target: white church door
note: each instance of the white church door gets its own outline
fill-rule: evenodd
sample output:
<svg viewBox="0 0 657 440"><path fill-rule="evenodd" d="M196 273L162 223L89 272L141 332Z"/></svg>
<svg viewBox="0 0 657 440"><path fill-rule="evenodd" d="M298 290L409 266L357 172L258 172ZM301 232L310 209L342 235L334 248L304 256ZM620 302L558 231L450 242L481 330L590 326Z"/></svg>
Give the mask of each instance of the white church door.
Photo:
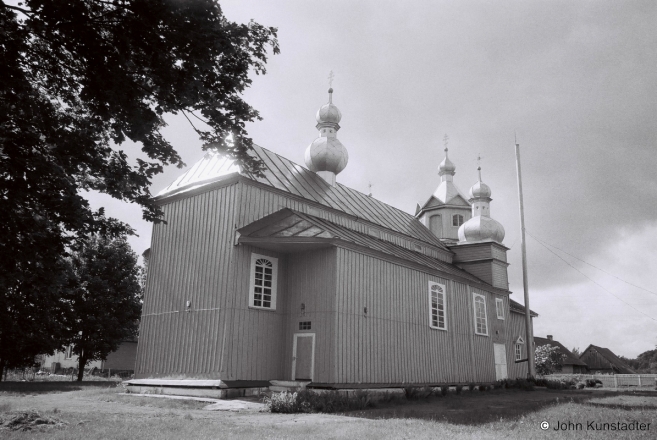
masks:
<svg viewBox="0 0 657 440"><path fill-rule="evenodd" d="M505 344L499 344L495 343L494 346L495 372L496 370L496 380L502 380L508 378Z"/></svg>
<svg viewBox="0 0 657 440"><path fill-rule="evenodd" d="M302 380L313 381L314 363L315 333L296 333L294 335L292 369L292 380Z"/></svg>

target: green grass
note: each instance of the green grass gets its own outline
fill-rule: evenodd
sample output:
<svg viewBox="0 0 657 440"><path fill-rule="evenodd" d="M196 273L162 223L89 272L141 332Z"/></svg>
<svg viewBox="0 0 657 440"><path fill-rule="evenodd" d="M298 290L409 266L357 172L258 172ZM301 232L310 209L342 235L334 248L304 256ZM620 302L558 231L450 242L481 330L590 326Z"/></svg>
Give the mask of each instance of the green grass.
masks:
<svg viewBox="0 0 657 440"><path fill-rule="evenodd" d="M0 382L0 396L4 394L38 394L77 391L90 388L98 389L111 387L115 389L120 382L114 381L93 381L75 382L53 381L35 381L33 382Z"/></svg>

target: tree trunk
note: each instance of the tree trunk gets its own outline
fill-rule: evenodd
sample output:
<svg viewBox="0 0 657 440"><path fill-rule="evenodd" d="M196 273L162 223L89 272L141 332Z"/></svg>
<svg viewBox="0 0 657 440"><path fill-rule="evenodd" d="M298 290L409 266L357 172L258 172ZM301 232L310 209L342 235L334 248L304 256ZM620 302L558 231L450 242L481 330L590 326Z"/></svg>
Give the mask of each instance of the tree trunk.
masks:
<svg viewBox="0 0 657 440"><path fill-rule="evenodd" d="M86 364L87 360L85 356L81 354L78 359L78 370L77 381L80 382L82 381L84 372L84 368Z"/></svg>

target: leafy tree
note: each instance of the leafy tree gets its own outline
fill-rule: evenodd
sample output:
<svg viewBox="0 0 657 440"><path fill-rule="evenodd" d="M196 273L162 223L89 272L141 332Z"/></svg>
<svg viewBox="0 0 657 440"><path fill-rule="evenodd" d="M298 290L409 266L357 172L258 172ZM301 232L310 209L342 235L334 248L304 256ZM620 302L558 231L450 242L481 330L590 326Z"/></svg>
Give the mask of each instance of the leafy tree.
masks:
<svg viewBox="0 0 657 440"><path fill-rule="evenodd" d="M571 351L572 354L578 357L582 354L579 348L580 347L573 347Z"/></svg>
<svg viewBox="0 0 657 440"><path fill-rule="evenodd" d="M84 368L89 361L105 359L108 354L116 350L121 342L136 337L141 310L142 288L139 281L140 269L137 263L137 256L132 250L124 237L115 239L93 234L81 243L78 250L73 252L66 260L68 268L69 278L64 290L63 298L70 304L71 315L69 321L71 337L69 341L73 346L73 352L78 355L78 381L82 380Z"/></svg>
<svg viewBox="0 0 657 440"><path fill-rule="evenodd" d="M75 240L93 233L120 235L132 230L105 217L102 210L93 212L83 194L89 189L141 205L146 220L158 221L162 213L152 200L149 188L152 177L169 164L183 166L181 158L161 133L164 113L182 113L195 127L206 148L216 149L239 161L246 170L258 174L261 165L247 153L252 144L244 125L259 118L258 112L243 101L241 93L250 85L249 72L264 73L268 49L279 52L275 29L255 23L239 24L226 20L216 0L25 0L16 6L0 2L0 368L27 362L34 354L51 352L59 346L64 333L60 288L64 275L61 258ZM137 143L141 150L132 152L137 161L133 164L120 146L127 140Z"/></svg>
<svg viewBox="0 0 657 440"><path fill-rule="evenodd" d="M535 348L535 357L536 373L539 375L546 375L561 371L563 362L566 358L565 354L560 353L559 347L546 344Z"/></svg>

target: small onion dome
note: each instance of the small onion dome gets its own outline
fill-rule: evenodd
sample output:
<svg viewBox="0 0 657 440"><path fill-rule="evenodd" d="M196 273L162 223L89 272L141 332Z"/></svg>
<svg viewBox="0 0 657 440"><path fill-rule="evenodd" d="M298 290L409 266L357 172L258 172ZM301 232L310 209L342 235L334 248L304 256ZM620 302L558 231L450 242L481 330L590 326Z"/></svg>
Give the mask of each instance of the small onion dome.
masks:
<svg viewBox="0 0 657 440"><path fill-rule="evenodd" d="M492 193L490 187L481 181L479 181L473 185L470 190L470 194L471 198L475 199L480 198L490 198Z"/></svg>
<svg viewBox="0 0 657 440"><path fill-rule="evenodd" d="M502 242L505 236L505 231L502 225L492 218L484 216L475 216L460 226L458 232L459 242L471 242L494 241L500 243Z"/></svg>
<svg viewBox="0 0 657 440"><path fill-rule="evenodd" d="M338 174L346 167L348 160L348 153L346 149L336 137L317 137L309 146L305 152L305 162L309 169L314 172L323 171L329 171ZM338 121L340 116L338 111Z"/></svg>
<svg viewBox="0 0 657 440"><path fill-rule="evenodd" d="M332 102L332 96L333 90L331 87L328 92L330 97L329 102L321 107L317 112L316 119L319 124L326 123L334 123L336 124L340 122L342 116L340 111Z"/></svg>
<svg viewBox="0 0 657 440"><path fill-rule="evenodd" d="M455 174L455 171L456 167L446 155L442 162L440 164L439 169L439 173L440 175L447 174Z"/></svg>

